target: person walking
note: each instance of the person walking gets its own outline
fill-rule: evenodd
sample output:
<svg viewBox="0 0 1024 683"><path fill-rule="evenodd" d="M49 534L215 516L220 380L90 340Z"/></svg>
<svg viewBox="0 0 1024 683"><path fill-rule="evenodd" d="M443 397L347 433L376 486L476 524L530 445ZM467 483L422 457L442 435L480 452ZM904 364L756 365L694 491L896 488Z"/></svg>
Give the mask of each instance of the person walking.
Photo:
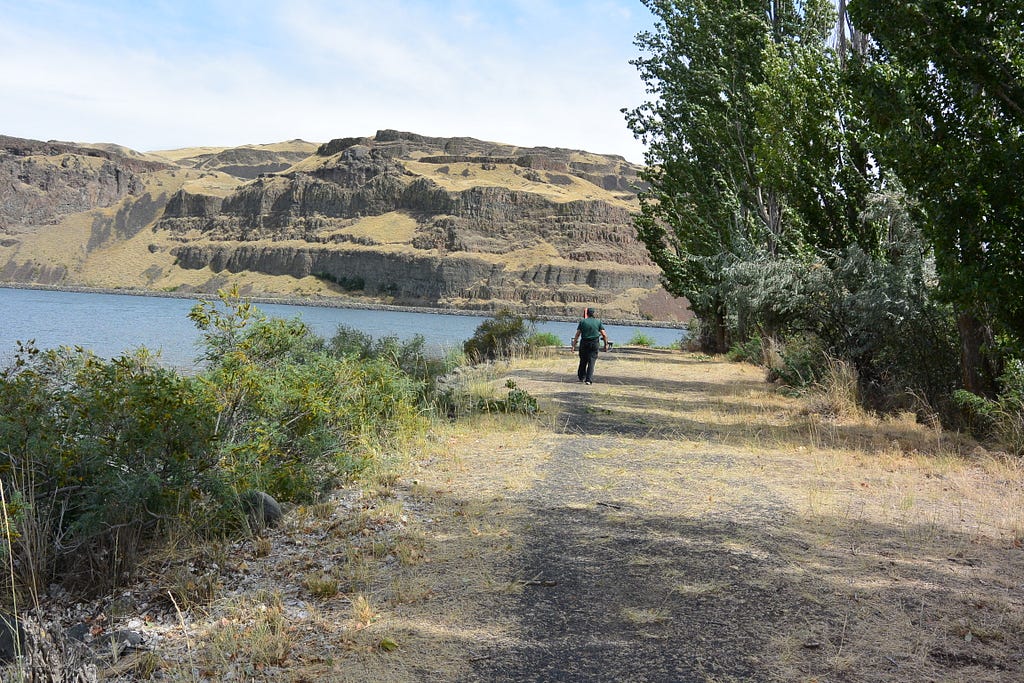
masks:
<svg viewBox="0 0 1024 683"><path fill-rule="evenodd" d="M607 352L609 347L608 338L602 321L596 317L594 308L585 308L584 317L579 322L572 343L572 350L579 348L579 364L577 373L578 381L591 385L593 381L593 375L601 340L604 342L603 350Z"/></svg>

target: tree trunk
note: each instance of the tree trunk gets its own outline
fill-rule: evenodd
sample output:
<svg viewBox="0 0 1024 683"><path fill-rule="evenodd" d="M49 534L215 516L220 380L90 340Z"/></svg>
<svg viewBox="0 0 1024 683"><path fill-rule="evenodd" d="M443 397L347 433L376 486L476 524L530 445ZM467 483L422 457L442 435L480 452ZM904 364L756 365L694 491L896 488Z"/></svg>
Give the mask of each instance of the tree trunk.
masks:
<svg viewBox="0 0 1024 683"><path fill-rule="evenodd" d="M996 375L990 355L986 353L986 347L990 347L993 341L992 331L975 316L969 313L962 312L957 315L957 322L961 345L961 357L962 377L964 389L979 396L993 398L997 392L995 379Z"/></svg>
<svg viewBox="0 0 1024 683"><path fill-rule="evenodd" d="M725 315L721 307L717 307L703 315L698 314L701 323L700 330L700 347L702 352L709 354L722 354L729 350L729 339Z"/></svg>

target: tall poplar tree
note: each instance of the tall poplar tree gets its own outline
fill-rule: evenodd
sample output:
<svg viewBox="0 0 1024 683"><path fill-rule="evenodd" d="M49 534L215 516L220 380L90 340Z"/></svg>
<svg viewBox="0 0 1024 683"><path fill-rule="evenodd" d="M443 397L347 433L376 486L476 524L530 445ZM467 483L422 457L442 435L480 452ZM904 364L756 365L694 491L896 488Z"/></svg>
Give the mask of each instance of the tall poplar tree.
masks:
<svg viewBox="0 0 1024 683"><path fill-rule="evenodd" d="M984 348L992 339L991 330L1003 334L1003 342L1020 353L1024 335L1024 165L1024 2L1017 0L849 0L849 12L855 26L871 35L867 57L861 61L865 105L879 136L877 152L884 166L893 169L911 195L917 198L926 217L925 232L934 247L941 294L956 307L961 337L965 387L976 393L992 393L994 375Z"/></svg>
<svg viewBox="0 0 1024 683"><path fill-rule="evenodd" d="M638 35L636 43L643 55L634 61L652 100L626 113L628 126L648 147L644 177L650 189L641 194L641 212L636 222L639 236L662 271L664 284L673 294L686 297L704 325L703 346L712 352L726 350L728 272L737 262L786 259L871 239L857 217L869 187L868 156L854 143L858 127L847 120L838 57L826 46L835 22L835 9L829 0L643 0L657 18L655 30Z"/></svg>

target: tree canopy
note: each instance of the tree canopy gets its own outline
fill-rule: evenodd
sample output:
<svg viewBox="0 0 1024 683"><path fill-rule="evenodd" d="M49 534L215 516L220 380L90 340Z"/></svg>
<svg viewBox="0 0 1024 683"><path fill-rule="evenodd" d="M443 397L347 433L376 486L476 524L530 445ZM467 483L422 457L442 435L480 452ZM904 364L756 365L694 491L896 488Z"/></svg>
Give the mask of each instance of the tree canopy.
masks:
<svg viewBox="0 0 1024 683"><path fill-rule="evenodd" d="M924 229L934 247L942 297L956 305L959 311L995 328L1011 346L1024 341L1024 195L1019 186L1024 173L1024 3L1019 1L969 2L962 0L905 0L898 2L850 0L849 11L854 24L870 35L869 52L858 64L864 105L877 138L876 152L884 168L898 176L925 213Z"/></svg>
<svg viewBox="0 0 1024 683"><path fill-rule="evenodd" d="M657 18L656 30L637 36L642 55L634 62L654 99L626 113L628 126L648 145L646 180L651 190L642 194L638 233L663 271L667 289L689 299L696 315L714 324L716 351L726 343L727 271L739 262L802 258L860 243L868 252L877 249L878 231L859 217L873 181L869 159L859 139L864 128L851 114L849 93L840 77L840 61L828 42L837 15L828 0L744 0L740 2L644 0Z"/></svg>

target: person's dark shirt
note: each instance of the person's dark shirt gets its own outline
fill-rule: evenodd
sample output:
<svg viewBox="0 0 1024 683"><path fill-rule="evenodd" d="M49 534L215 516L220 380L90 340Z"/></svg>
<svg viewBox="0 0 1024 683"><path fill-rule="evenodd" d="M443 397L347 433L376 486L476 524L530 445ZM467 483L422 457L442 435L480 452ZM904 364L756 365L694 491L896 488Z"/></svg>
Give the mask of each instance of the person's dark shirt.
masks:
<svg viewBox="0 0 1024 683"><path fill-rule="evenodd" d="M596 318L585 318L579 321L578 328L581 334L581 339L585 341L591 341L600 339L600 331L604 329L602 322Z"/></svg>

